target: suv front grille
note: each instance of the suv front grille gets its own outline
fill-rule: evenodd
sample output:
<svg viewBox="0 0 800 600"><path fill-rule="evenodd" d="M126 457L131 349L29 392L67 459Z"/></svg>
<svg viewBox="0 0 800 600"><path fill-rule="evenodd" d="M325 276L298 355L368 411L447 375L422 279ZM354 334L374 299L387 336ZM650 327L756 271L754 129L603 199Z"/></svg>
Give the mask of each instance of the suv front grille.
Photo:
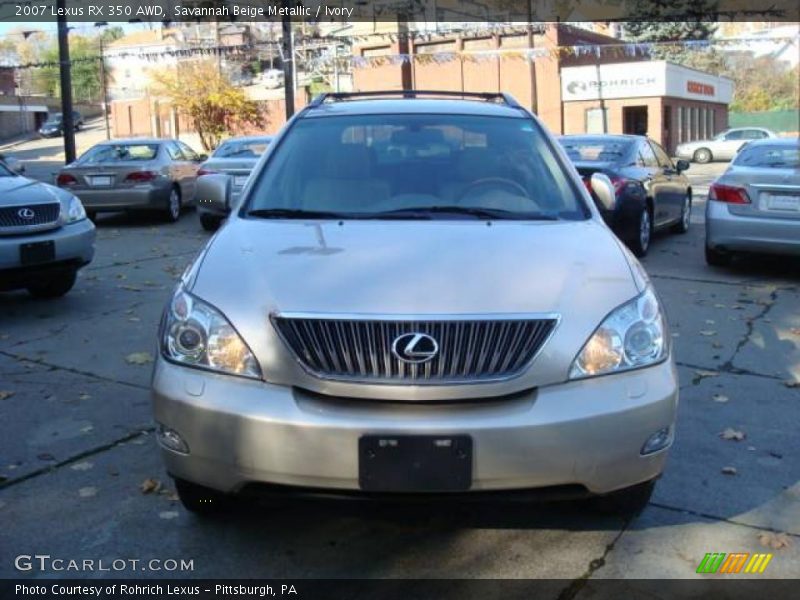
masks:
<svg viewBox="0 0 800 600"><path fill-rule="evenodd" d="M554 329L557 322L556 316L537 318L518 317L497 319L439 320L375 320L369 319L294 317L283 315L272 318L281 336L306 370L319 377L334 379L392 383L436 384L477 382L509 378L519 374L534 358ZM404 336L397 345L400 349L412 339L406 334L423 334L434 339L439 349L427 362L416 364L403 361L393 349L396 340ZM423 344L419 347L430 355L432 346Z"/></svg>
<svg viewBox="0 0 800 600"><path fill-rule="evenodd" d="M54 223L58 220L60 212L60 203L20 205L0 207L0 228L42 225Z"/></svg>

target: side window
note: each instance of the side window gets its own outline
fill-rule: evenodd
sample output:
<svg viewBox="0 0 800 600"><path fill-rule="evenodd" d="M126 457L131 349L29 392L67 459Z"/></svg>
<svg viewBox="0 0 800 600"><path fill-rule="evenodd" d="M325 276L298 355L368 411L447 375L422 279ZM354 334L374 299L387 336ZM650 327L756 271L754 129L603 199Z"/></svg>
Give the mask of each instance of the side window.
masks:
<svg viewBox="0 0 800 600"><path fill-rule="evenodd" d="M178 147L175 143L166 143L166 149L169 156L172 160L185 160L183 155Z"/></svg>
<svg viewBox="0 0 800 600"><path fill-rule="evenodd" d="M177 143L181 150L186 160L194 161L198 160L198 156L189 146L182 142L178 141Z"/></svg>
<svg viewBox="0 0 800 600"><path fill-rule="evenodd" d="M669 169L673 169L674 166L671 160L667 154L661 146L651 140L650 144L656 156L659 165L663 168Z"/></svg>
<svg viewBox="0 0 800 600"><path fill-rule="evenodd" d="M725 141L731 141L740 140L744 139L744 133L741 129L736 131L732 131L725 136Z"/></svg>
<svg viewBox="0 0 800 600"><path fill-rule="evenodd" d="M655 154L652 149L648 143L642 143L639 147L639 165L647 167L658 167L658 161Z"/></svg>

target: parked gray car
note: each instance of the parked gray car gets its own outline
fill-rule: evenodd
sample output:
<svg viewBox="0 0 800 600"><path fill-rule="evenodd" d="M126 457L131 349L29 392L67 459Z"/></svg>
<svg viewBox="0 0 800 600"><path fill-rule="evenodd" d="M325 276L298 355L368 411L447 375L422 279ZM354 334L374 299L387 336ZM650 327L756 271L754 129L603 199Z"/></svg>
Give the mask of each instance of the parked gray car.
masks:
<svg viewBox="0 0 800 600"><path fill-rule="evenodd" d="M70 193L53 186L28 179L13 172L0 163L0 291L26 288L33 296L49 298L65 295L74 285L78 270L92 260L94 252L95 227L87 218L80 200Z"/></svg>
<svg viewBox="0 0 800 600"><path fill-rule="evenodd" d="M673 440L679 387L663 308L643 268L606 225L569 158L537 118L506 94L394 92L322 95L293 117L255 168L238 205L183 276L163 315L151 389L162 454L184 506L199 513L223 506L230 495L252 489L368 496L437 494L448 501L482 494L592 496L636 510L647 502ZM230 183L227 175L207 175L198 180L198 197L224 208L230 204ZM589 184L606 210L616 204L614 185L606 175L594 173Z"/></svg>
<svg viewBox="0 0 800 600"><path fill-rule="evenodd" d="M800 255L800 141L796 138L779 138L751 142L742 150L723 175L710 186L706 210L706 260L710 265L721 266L728 265L737 252L758 252Z"/></svg>
<svg viewBox="0 0 800 600"><path fill-rule="evenodd" d="M97 212L106 211L133 211L138 210L159 211L168 222L178 221L183 207L194 203L195 184L200 164L207 156L195 152L186 144L178 140L134 138L100 143L91 148L76 161L62 168L56 178L57 185L77 195L83 203L90 218L94 219Z"/></svg>
<svg viewBox="0 0 800 600"><path fill-rule="evenodd" d="M777 137L775 133L765 128L753 127L727 129L711 139L694 141L681 144L676 148L676 157L700 163L706 163L716 160L731 160L742 147L750 141Z"/></svg>
<svg viewBox="0 0 800 600"><path fill-rule="evenodd" d="M249 136L228 139L220 144L212 154L200 167L198 176L221 173L231 175L231 203L235 204L253 168L272 140L274 136ZM205 230L210 231L216 230L223 219L227 217L228 211L223 211L199 202L197 209L202 226Z"/></svg>

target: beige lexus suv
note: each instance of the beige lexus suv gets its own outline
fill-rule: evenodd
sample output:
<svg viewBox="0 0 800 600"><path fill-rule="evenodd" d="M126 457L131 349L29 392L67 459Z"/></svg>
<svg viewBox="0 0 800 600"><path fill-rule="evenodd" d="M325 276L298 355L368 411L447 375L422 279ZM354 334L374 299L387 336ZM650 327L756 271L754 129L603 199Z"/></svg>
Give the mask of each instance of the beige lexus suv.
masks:
<svg viewBox="0 0 800 600"><path fill-rule="evenodd" d="M614 185L602 174L593 175L589 192L561 149L538 120L508 95L435 92L377 92L321 95L291 120L259 160L242 192L231 206L231 182L226 174L201 177L196 200L231 215L187 270L164 312L152 384L154 411L164 460L186 508L201 513L219 508L240 492L385 497L600 497L602 504L637 510L647 502L672 445L678 398L678 384L663 307L641 266L604 223L595 202L610 210L616 202Z"/></svg>

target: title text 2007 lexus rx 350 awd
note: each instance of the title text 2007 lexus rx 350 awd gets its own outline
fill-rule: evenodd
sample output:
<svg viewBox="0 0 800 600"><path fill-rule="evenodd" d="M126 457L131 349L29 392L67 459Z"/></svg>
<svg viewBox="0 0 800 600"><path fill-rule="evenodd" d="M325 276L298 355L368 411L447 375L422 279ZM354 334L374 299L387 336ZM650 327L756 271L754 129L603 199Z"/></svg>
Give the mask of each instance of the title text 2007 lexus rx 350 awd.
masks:
<svg viewBox="0 0 800 600"><path fill-rule="evenodd" d="M225 504L232 495L259 487L261 491L390 497L602 496L597 505L635 510L647 502L673 439L679 389L663 307L641 266L604 224L583 183L556 142L538 120L507 95L426 93L322 95L293 118L259 161L225 223L185 273L164 313L152 386L158 437L168 469L186 507L199 512ZM200 178L197 201L226 209L230 187L225 174ZM608 210L616 197L611 181L596 173L590 184Z"/></svg>

